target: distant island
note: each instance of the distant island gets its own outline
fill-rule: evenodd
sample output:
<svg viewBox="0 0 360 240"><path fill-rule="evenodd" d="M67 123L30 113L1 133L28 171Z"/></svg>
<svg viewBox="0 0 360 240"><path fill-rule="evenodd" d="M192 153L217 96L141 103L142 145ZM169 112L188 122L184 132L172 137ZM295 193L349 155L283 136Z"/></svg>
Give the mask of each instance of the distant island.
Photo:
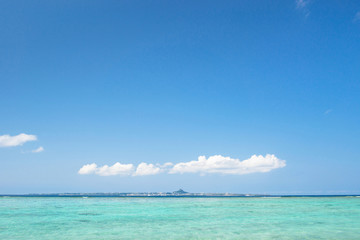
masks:
<svg viewBox="0 0 360 240"><path fill-rule="evenodd" d="M179 190L171 192L146 192L130 193L132 192L124 193L90 193L41 193L19 194L0 194L0 197L335 197L340 196L344 197L348 196L350 197L359 195L280 195L258 194L248 194L226 193L191 193L187 192L180 188Z"/></svg>
<svg viewBox="0 0 360 240"><path fill-rule="evenodd" d="M191 193L187 192L180 188L179 190L171 192L143 192L133 193L129 192L121 193L81 193L42 193L20 194L0 194L0 196L8 196L31 197L246 197L265 196L269 195L246 194L222 193Z"/></svg>

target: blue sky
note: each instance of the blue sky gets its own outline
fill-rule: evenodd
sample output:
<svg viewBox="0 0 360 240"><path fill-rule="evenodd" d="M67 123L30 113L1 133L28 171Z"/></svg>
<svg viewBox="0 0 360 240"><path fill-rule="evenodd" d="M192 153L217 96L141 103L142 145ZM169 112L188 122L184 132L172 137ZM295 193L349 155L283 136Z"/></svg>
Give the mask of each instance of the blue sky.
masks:
<svg viewBox="0 0 360 240"><path fill-rule="evenodd" d="M360 147L360 2L356 1L243 1L4 1L0 2L0 136L15 137L22 133L36 136L36 140L22 142L25 138L16 138L12 146L3 146L11 140L3 138L0 150L0 193L171 191L181 188L193 192L282 193L338 194L343 193L359 193ZM143 162L157 167L168 162L188 164L202 156L209 157L219 155L232 159L218 158L224 164L243 164L243 159L273 153L277 161L286 161L286 166L246 174L241 170L236 174L198 170L198 165L186 165L189 171L173 173L163 169L157 174L142 176L125 175L101 176L94 171L90 174L78 174L83 165L95 163L98 168L116 163L137 165Z"/></svg>

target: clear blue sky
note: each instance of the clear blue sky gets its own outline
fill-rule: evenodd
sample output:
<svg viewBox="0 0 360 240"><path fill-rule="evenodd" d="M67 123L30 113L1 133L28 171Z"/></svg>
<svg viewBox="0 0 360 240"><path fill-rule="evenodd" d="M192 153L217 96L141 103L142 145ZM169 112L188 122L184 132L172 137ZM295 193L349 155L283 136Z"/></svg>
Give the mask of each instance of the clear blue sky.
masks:
<svg viewBox="0 0 360 240"><path fill-rule="evenodd" d="M294 1L85 1L0 1L0 135L16 136L21 133L36 135L38 140L18 146L0 148L0 193L170 191L180 188L193 192L284 193L360 193L360 1L328 1L322 0ZM111 165L117 162L131 164L147 163L184 162L195 160L200 156L220 155L242 160L247 159L253 155L273 154L286 162L286 166L266 173L236 174L161 174L146 176L118 176L81 175L77 172L84 164ZM41 146L46 150L38 153L30 152Z"/></svg>

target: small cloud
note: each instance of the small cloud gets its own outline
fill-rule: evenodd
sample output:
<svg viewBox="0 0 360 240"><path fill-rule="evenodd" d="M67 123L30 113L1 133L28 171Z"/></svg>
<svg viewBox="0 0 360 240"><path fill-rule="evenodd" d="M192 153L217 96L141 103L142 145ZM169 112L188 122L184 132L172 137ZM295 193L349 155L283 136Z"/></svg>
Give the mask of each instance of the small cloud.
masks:
<svg viewBox="0 0 360 240"><path fill-rule="evenodd" d="M332 112L334 110L331 109L329 109L325 111L324 114L325 115L326 115Z"/></svg>
<svg viewBox="0 0 360 240"><path fill-rule="evenodd" d="M355 22L360 21L360 11L359 11L355 14L354 21Z"/></svg>
<svg viewBox="0 0 360 240"><path fill-rule="evenodd" d="M31 151L33 153L39 153L44 151L44 149L41 145L40 147Z"/></svg>
<svg viewBox="0 0 360 240"><path fill-rule="evenodd" d="M303 12L305 16L306 19L310 14L310 9L309 11L308 6L310 1L308 0L295 0L296 6L296 7L298 10Z"/></svg>
<svg viewBox="0 0 360 240"><path fill-rule="evenodd" d="M90 164L87 164L82 167L78 172L78 173L82 175L91 174L95 173L97 169L97 165L94 163Z"/></svg>
<svg viewBox="0 0 360 240"><path fill-rule="evenodd" d="M83 175L86 174L96 174L102 176L124 175L129 175L133 173L134 172L134 168L133 164L122 164L118 162L111 166L105 165L101 167L98 167L95 163L91 164L84 165L78 172L78 173Z"/></svg>
<svg viewBox="0 0 360 240"><path fill-rule="evenodd" d="M238 175L254 173L258 172L263 173L271 171L278 168L282 168L286 166L286 161L278 159L275 155L268 154L264 156L260 155L253 155L248 159L241 161L239 159L235 159L218 155L211 156L208 158L201 156L196 161L182 162L175 164L169 162L162 165L160 164L150 164L142 162L135 168L133 164L122 164L118 162L111 166L106 165L99 167L94 163L85 165L77 172L80 174L94 174L102 176L121 175L143 176L148 175L154 175L162 173L174 174L181 173L179 174L188 173L197 173L201 175L210 174L227 174Z"/></svg>
<svg viewBox="0 0 360 240"><path fill-rule="evenodd" d="M148 164L143 162L144 163L140 163L137 168L135 174L134 172L133 176L140 176L151 175L155 175L160 173L164 171L164 169L160 169L162 168L156 166L152 164Z"/></svg>
<svg viewBox="0 0 360 240"><path fill-rule="evenodd" d="M303 0L296 0L296 6L298 9L302 9L306 7L308 5L309 1Z"/></svg>
<svg viewBox="0 0 360 240"><path fill-rule="evenodd" d="M129 175L134 171L134 167L133 164L122 164L118 162L111 166L109 166L105 165L101 167L100 167L96 170L96 174L101 175L99 176L104 176L123 175Z"/></svg>
<svg viewBox="0 0 360 240"><path fill-rule="evenodd" d="M15 136L5 135L0 136L0 147L9 147L20 146L29 141L35 141L37 140L37 136L33 135L30 135L22 133L20 134Z"/></svg>

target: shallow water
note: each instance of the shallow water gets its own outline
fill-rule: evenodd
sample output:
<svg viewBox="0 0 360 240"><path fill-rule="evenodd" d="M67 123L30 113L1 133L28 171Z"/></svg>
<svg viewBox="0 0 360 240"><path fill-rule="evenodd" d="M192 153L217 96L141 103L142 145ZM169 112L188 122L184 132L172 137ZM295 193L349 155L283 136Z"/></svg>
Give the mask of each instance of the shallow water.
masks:
<svg viewBox="0 0 360 240"><path fill-rule="evenodd" d="M58 239L203 239L348 239L360 239L360 198L352 197L272 198L107 198L29 197L0 197L0 239Z"/></svg>

